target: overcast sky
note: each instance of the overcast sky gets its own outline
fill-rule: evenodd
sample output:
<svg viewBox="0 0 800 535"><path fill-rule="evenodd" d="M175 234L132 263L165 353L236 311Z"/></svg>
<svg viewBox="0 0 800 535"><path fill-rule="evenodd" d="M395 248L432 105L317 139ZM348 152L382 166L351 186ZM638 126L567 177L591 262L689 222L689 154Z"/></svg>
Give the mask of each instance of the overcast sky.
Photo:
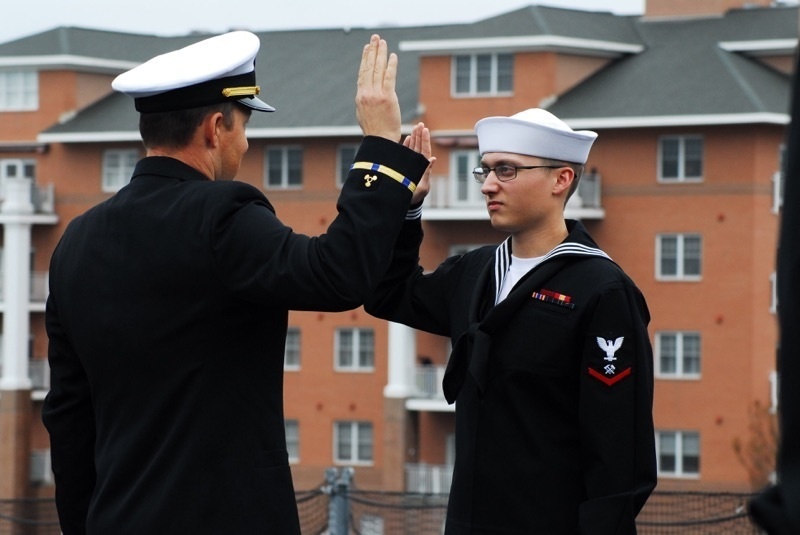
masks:
<svg viewBox="0 0 800 535"><path fill-rule="evenodd" d="M0 42L5 42L61 26L70 26L161 35L182 35L194 30L221 32L236 29L260 30L318 28L400 26L471 22L534 4L592 11L609 11L622 15L643 14L645 0L341 0L292 0L257 2L206 0L9 0L0 18Z"/></svg>

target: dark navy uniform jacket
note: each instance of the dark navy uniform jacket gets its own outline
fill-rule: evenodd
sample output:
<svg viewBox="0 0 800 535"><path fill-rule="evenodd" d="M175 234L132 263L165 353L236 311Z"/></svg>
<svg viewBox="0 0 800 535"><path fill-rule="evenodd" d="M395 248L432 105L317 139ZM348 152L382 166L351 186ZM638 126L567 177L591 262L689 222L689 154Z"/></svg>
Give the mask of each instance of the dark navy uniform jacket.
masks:
<svg viewBox="0 0 800 535"><path fill-rule="evenodd" d="M52 380L42 418L50 434L57 507L64 534L213 534L300 533L284 433L282 375L288 310L339 311L359 307L388 267L392 245L403 224L412 193L396 176L418 183L428 160L397 143L367 136L355 157L366 169L353 169L342 188L336 217L323 237L299 236L278 220L271 205L258 189L245 183L210 181L198 171L172 158L150 157L139 161L129 186L70 223L52 257L46 319ZM370 163L380 163L400 174L391 173Z"/></svg>
<svg viewBox="0 0 800 535"><path fill-rule="evenodd" d="M368 313L451 338L453 347L443 385L448 401L456 404L456 458L446 524L446 534L635 534L635 518L657 482L652 413L653 384L652 353L647 328L649 313L643 296L624 272L599 249L579 222L568 221L569 237L518 283L504 301L494 304L510 254L507 244L482 248L447 260L432 273L424 274L418 264L418 251L422 236L420 221L409 221L396 247L393 267L367 306Z"/></svg>

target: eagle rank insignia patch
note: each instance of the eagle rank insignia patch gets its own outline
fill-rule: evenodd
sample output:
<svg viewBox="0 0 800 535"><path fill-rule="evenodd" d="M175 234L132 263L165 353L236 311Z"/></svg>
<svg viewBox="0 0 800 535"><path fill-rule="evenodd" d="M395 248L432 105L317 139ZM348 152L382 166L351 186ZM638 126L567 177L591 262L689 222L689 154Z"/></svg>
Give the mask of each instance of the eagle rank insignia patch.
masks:
<svg viewBox="0 0 800 535"><path fill-rule="evenodd" d="M614 385L632 373L631 367L621 367L617 353L622 349L625 339L623 336L607 339L599 336L595 338L598 345L601 365L593 367L591 365L588 370L589 375L600 381L610 387Z"/></svg>

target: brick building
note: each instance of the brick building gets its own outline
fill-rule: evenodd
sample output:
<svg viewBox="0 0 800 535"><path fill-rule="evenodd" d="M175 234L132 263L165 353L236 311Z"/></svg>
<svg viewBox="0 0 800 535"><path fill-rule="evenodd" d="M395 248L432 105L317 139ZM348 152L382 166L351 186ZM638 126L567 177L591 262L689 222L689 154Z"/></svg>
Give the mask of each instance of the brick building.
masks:
<svg viewBox="0 0 800 535"><path fill-rule="evenodd" d="M422 119L431 128L437 159L433 187L424 211L426 239L420 257L430 270L450 254L504 239L491 229L478 187L469 172L478 160L473 123L488 115L509 115L528 107L544 106L576 128L599 132L577 196L567 206L567 217L581 218L601 246L633 277L649 301L656 374L655 416L661 489L746 490L769 475L769 467L749 473L747 467L771 458L772 438L761 429L774 417L777 382L774 266L781 193L781 158L798 25L798 8L765 2L649 0L643 17L532 6L469 24L378 29L400 56L398 88L405 126ZM58 28L0 45L0 221L3 225L2 370L0 377L0 498L52 495L47 436L38 416L48 383L43 313L49 256L68 222L124 185L142 151L132 102L109 89L112 78L153 55L200 40L207 35L161 37L79 28ZM297 489L317 487L329 465L354 466L359 488L447 492L453 451L454 414L440 395L440 381L450 341L380 321L359 310L339 314L291 313L285 364L287 434ZM338 187L361 136L352 105L360 49L375 28L261 32L258 79L276 114L255 114L248 127L249 148L239 178L265 190L282 220L299 232L319 235L334 216Z"/></svg>

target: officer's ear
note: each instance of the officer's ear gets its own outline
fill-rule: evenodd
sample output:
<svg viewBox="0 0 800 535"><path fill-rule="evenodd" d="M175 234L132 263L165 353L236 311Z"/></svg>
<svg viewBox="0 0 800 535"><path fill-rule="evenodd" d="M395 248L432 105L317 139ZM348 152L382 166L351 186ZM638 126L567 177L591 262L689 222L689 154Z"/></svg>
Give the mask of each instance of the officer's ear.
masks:
<svg viewBox="0 0 800 535"><path fill-rule="evenodd" d="M220 146L221 140L221 134L223 130L228 130L225 126L224 116L222 112L217 111L206 115L198 128L205 144L209 148L216 148Z"/></svg>

